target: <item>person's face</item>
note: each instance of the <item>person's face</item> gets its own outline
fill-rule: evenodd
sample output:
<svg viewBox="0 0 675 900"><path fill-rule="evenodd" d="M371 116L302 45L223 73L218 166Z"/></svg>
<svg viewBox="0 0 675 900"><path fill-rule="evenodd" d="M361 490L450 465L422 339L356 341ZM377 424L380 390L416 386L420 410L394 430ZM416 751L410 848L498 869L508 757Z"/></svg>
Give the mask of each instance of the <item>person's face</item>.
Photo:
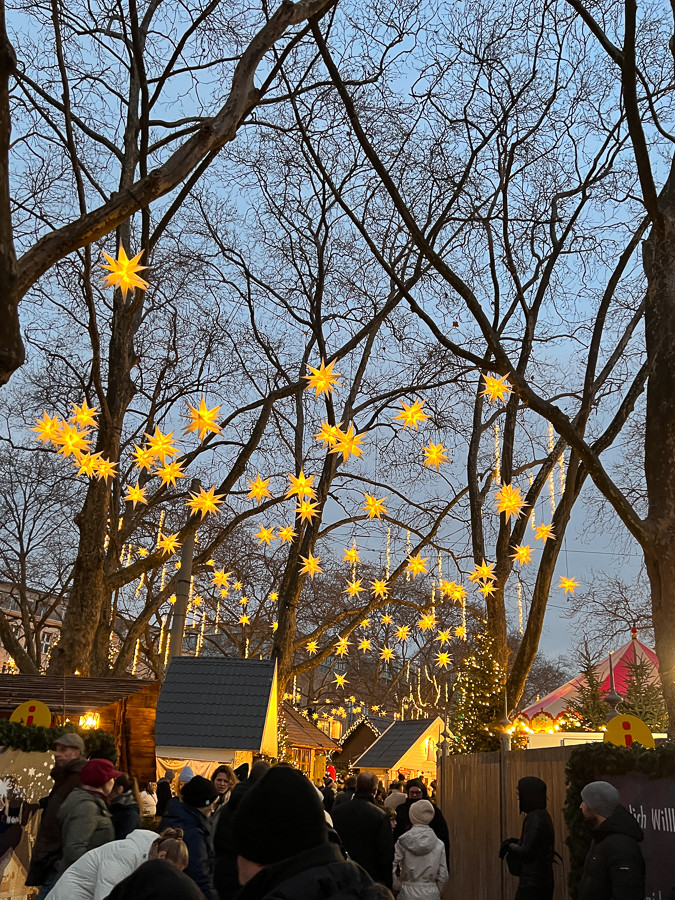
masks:
<svg viewBox="0 0 675 900"><path fill-rule="evenodd" d="M413 785L408 792L408 796L412 801L416 801L423 798L423 792L421 788L415 785Z"/></svg>
<svg viewBox="0 0 675 900"><path fill-rule="evenodd" d="M75 747L67 746L57 743L54 750L55 765L60 768L69 762L80 757L81 753L79 749Z"/></svg>
<svg viewBox="0 0 675 900"><path fill-rule="evenodd" d="M588 821L592 823L597 822L598 818L595 812L582 800L580 807L583 817Z"/></svg>
<svg viewBox="0 0 675 900"><path fill-rule="evenodd" d="M230 782L225 772L223 772L218 774L215 778L213 782L214 786L217 791L219 795L225 794L229 790L230 786Z"/></svg>
<svg viewBox="0 0 675 900"><path fill-rule="evenodd" d="M111 778L100 788L101 792L106 795L109 795L113 789L115 784L115 778Z"/></svg>

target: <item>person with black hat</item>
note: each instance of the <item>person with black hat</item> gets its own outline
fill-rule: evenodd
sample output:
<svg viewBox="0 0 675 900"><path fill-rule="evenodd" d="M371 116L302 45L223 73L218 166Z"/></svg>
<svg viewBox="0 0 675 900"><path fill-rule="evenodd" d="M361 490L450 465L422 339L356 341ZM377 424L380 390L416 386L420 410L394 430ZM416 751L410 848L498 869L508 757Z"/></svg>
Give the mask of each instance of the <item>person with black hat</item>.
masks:
<svg viewBox="0 0 675 900"><path fill-rule="evenodd" d="M411 827L409 812L411 805L421 799L429 800L428 791L422 779L411 779L406 783L405 790L407 797L405 801L396 808L396 824L394 828L393 837L395 842ZM432 803L434 810L434 817L429 825L436 835L444 843L446 858L446 864L449 869L449 832L447 824L441 811L436 805Z"/></svg>
<svg viewBox="0 0 675 900"><path fill-rule="evenodd" d="M183 832L183 839L189 852L189 861L185 872L201 890L208 900L216 900L217 896L213 881L215 862L215 855L213 841L213 824L208 816L218 795L213 783L208 779L195 774L182 788L181 799L173 797L161 823L161 828L180 828Z"/></svg>
<svg viewBox="0 0 675 900"><path fill-rule="evenodd" d="M547 787L545 781L533 776L527 776L520 779L517 786L520 812L525 813L520 840L508 839L503 842L500 851L500 858L506 858L510 873L519 876L519 883L515 900L552 900L554 889L553 863L554 859L554 829L552 820L546 808L547 802Z"/></svg>
<svg viewBox="0 0 675 900"><path fill-rule="evenodd" d="M337 846L329 841L328 830L320 797L311 782L300 772L288 766L281 765L271 769L244 797L234 817L234 837L241 890L236 900L270 900L278 898L298 898L302 900L324 900L349 897L358 900L391 900L392 894L383 886L375 884L365 870L356 863L345 860Z"/></svg>
<svg viewBox="0 0 675 900"><path fill-rule="evenodd" d="M593 840L585 861L584 868L578 891L578 900L643 900L645 893L645 863L639 843L643 840L644 834L634 816L620 804L620 794L614 786L604 781L596 781L586 785L581 792L580 808L585 819L591 825Z"/></svg>
<svg viewBox="0 0 675 900"><path fill-rule="evenodd" d="M48 796L40 801L42 815L33 850L26 880L26 886L44 886L38 896L45 897L58 876L57 866L62 846L60 822L58 816L60 806L73 789L80 785L80 772L86 763L85 746L82 737L74 732L66 732L55 741L54 754L54 765L50 774L54 782L54 787Z"/></svg>

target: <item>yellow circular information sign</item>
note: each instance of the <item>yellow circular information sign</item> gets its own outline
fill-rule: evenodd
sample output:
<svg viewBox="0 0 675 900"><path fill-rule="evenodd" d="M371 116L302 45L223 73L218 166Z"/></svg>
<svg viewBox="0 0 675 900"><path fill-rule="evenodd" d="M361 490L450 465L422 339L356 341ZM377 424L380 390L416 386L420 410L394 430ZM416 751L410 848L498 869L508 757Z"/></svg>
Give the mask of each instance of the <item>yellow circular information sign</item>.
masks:
<svg viewBox="0 0 675 900"><path fill-rule="evenodd" d="M50 709L43 702L35 700L28 700L18 706L12 713L10 717L10 721L26 725L34 725L46 727L50 726L52 717Z"/></svg>
<svg viewBox="0 0 675 900"><path fill-rule="evenodd" d="M644 721L635 716L627 714L619 714L610 720L604 735L604 742L624 747L630 747L635 742L646 748L655 748L655 743L652 733Z"/></svg>

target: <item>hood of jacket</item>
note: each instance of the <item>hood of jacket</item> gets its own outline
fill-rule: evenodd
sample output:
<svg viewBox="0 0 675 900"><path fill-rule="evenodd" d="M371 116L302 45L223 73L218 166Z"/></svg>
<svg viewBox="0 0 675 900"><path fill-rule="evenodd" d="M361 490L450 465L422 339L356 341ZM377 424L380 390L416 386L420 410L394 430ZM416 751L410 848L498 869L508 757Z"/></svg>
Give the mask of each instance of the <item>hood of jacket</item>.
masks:
<svg viewBox="0 0 675 900"><path fill-rule="evenodd" d="M174 827L183 829L199 827L203 832L208 832L210 827L210 822L199 810L184 803L178 798L172 798L162 819L161 828Z"/></svg>
<svg viewBox="0 0 675 900"><path fill-rule="evenodd" d="M619 805L612 814L593 831L593 836L596 841L600 841L611 834L624 834L639 842L643 840L644 834L635 817L624 807Z"/></svg>
<svg viewBox="0 0 675 900"><path fill-rule="evenodd" d="M139 863L148 858L148 856L151 846L158 837L157 833L146 829L134 829L124 840L124 845L128 844L133 845L132 850L139 858Z"/></svg>
<svg viewBox="0 0 675 900"><path fill-rule="evenodd" d="M439 842L438 838L432 829L426 825L413 825L410 829L401 836L398 841L404 848L413 854L420 856L425 855L432 851Z"/></svg>
<svg viewBox="0 0 675 900"><path fill-rule="evenodd" d="M546 809L546 795L547 787L545 781L533 776L527 776L520 779L517 784L519 799L520 811L528 813L536 809Z"/></svg>
<svg viewBox="0 0 675 900"><path fill-rule="evenodd" d="M58 818L63 823L69 814L78 806L83 803L91 803L95 805L102 811L108 812L107 805L104 796L101 794L91 792L81 787L77 787L72 790L64 800L59 809L58 814Z"/></svg>

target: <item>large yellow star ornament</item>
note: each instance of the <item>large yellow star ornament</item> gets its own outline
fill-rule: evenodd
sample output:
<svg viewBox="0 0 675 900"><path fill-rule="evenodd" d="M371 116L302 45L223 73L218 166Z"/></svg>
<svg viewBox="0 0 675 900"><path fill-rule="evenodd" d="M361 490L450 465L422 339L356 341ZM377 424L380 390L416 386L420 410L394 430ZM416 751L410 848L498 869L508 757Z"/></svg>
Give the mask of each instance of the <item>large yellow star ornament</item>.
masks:
<svg viewBox="0 0 675 900"><path fill-rule="evenodd" d="M484 560L480 565L476 565L473 572L469 575L469 579L473 584L479 581L494 580L495 578L494 571L495 564L489 564Z"/></svg>
<svg viewBox="0 0 675 900"><path fill-rule="evenodd" d="M138 503L147 504L147 499L145 495L145 488L141 487L138 485L128 487L127 492L124 498L126 502L131 502L134 509Z"/></svg>
<svg viewBox="0 0 675 900"><path fill-rule="evenodd" d="M340 386L340 373L333 374L334 360L327 367L322 359L319 368L307 367L311 375L302 376L308 381L307 390L314 388L318 397L325 393L329 395L334 392L335 386Z"/></svg>
<svg viewBox="0 0 675 900"><path fill-rule="evenodd" d="M302 469L297 477L289 474L290 487L285 496L289 498L297 495L300 500L306 497L312 499L316 497L312 484L315 478L315 475L305 476Z"/></svg>
<svg viewBox="0 0 675 900"><path fill-rule="evenodd" d="M394 658L395 654L394 649L387 647L383 647L380 654L380 659L385 660L383 661L390 662Z"/></svg>
<svg viewBox="0 0 675 900"><path fill-rule="evenodd" d="M389 591L386 580L380 579L372 582L371 587L373 594L377 597L381 599L385 599L388 595ZM384 622L384 616L383 619Z"/></svg>
<svg viewBox="0 0 675 900"><path fill-rule="evenodd" d="M403 421L403 429L409 428L417 430L418 424L431 418L421 409L426 401L417 399L413 404L409 405L401 401L402 410L394 417L393 421Z"/></svg>
<svg viewBox="0 0 675 900"><path fill-rule="evenodd" d="M535 535L535 539L545 542L550 539L555 541L555 536L553 532L553 528L552 524L547 525L542 523L534 528Z"/></svg>
<svg viewBox="0 0 675 900"><path fill-rule="evenodd" d="M263 498L267 498L272 496L268 487L270 478L262 479L259 473L258 473L255 480L249 480L248 484L250 489L247 497L250 499L255 499L258 504L262 503Z"/></svg>
<svg viewBox="0 0 675 900"><path fill-rule="evenodd" d="M528 545L517 545L514 549L513 559L521 565L527 565L531 562L532 556L532 548Z"/></svg>
<svg viewBox="0 0 675 900"><path fill-rule="evenodd" d="M348 682L345 675L335 673L334 679L336 687L340 688L344 688Z"/></svg>
<svg viewBox="0 0 675 900"><path fill-rule="evenodd" d="M136 288L144 291L149 287L148 283L136 273L148 267L137 264L144 251L129 259L123 246L120 245L117 260L103 251L103 255L109 264L101 264L101 267L108 270L109 274L104 277L103 282L105 287L119 287L125 300L128 292Z"/></svg>
<svg viewBox="0 0 675 900"><path fill-rule="evenodd" d="M580 584L573 579L575 578L568 578L560 575L560 584L557 586L564 589L564 593L567 594L568 592L574 594L576 588Z"/></svg>
<svg viewBox="0 0 675 900"><path fill-rule="evenodd" d="M220 405L208 410L203 396L201 399L198 407L194 407L188 404L188 414L189 422L185 429L185 434L197 431L201 443L209 432L217 434L223 432L220 426L216 421L217 416L220 409Z"/></svg>
<svg viewBox="0 0 675 900"><path fill-rule="evenodd" d="M300 568L300 574L308 574L313 579L315 574L321 574L322 570L319 564L321 559L317 556L313 556L311 552L309 552L307 557L300 556L300 559L304 565Z"/></svg>
<svg viewBox="0 0 675 900"><path fill-rule="evenodd" d="M199 513L203 519L208 513L217 514L219 505L223 502L223 495L215 495L215 486L213 486L207 491L202 488L198 494L190 494L191 499L186 503L193 513Z"/></svg>
<svg viewBox="0 0 675 900"><path fill-rule="evenodd" d="M513 392L506 382L506 375L499 378L489 375L483 375L484 385L484 389L481 394L487 397L490 402L503 401L507 395Z"/></svg>
<svg viewBox="0 0 675 900"><path fill-rule="evenodd" d="M37 432L37 440L43 443L55 442L62 428L62 424L58 416L50 417L43 409L43 416L42 420L36 419L36 426L30 430Z"/></svg>
<svg viewBox="0 0 675 900"><path fill-rule="evenodd" d="M396 637L399 641L404 642L408 640L409 636L410 627L407 625L401 625L396 630Z"/></svg>
<svg viewBox="0 0 675 900"><path fill-rule="evenodd" d="M347 654L350 643L347 638L339 638L335 651L336 655L341 657Z"/></svg>
<svg viewBox="0 0 675 900"><path fill-rule="evenodd" d="M418 552L415 556L410 555L407 560L406 571L410 573L414 578L419 574L424 574L428 572L426 565L428 558L421 558L421 552Z"/></svg>
<svg viewBox="0 0 675 900"><path fill-rule="evenodd" d="M178 478L182 478L186 477L182 469L182 464L174 459L163 466L153 471L152 474L160 478L161 483L166 486L175 487Z"/></svg>
<svg viewBox="0 0 675 900"><path fill-rule="evenodd" d="M507 520L511 517L518 518L525 503L520 494L520 488L514 488L511 484L504 484L495 496L497 512L502 513L506 516Z"/></svg>
<svg viewBox="0 0 675 900"><path fill-rule="evenodd" d="M278 532L278 537L282 543L291 542L296 534L293 525L287 525L280 528Z"/></svg>
<svg viewBox="0 0 675 900"><path fill-rule="evenodd" d="M423 452L425 457L424 464L427 467L435 467L438 472L439 470L439 465L448 461L448 456L445 448L442 443L436 444L430 441L429 447L423 447Z"/></svg>
<svg viewBox="0 0 675 900"><path fill-rule="evenodd" d="M363 448L359 445L365 435L356 433L353 423L348 426L347 432L339 430L338 438L330 452L333 453L341 453L343 457L343 462L346 462L350 456L362 457Z"/></svg>
<svg viewBox="0 0 675 900"><path fill-rule="evenodd" d="M367 514L369 518L376 518L380 519L382 515L387 511L384 505L385 498L377 498L366 493L364 495L365 501L363 509Z"/></svg>
<svg viewBox="0 0 675 900"><path fill-rule="evenodd" d="M437 654L435 658L436 664L440 668L445 669L449 666L451 662L451 658L449 652L442 651Z"/></svg>
<svg viewBox="0 0 675 900"><path fill-rule="evenodd" d="M317 503L310 500L306 500L302 499L299 503L295 510L295 514L300 517L301 522L309 521L310 522L318 515L317 510Z"/></svg>
<svg viewBox="0 0 675 900"><path fill-rule="evenodd" d="M255 535L258 540L258 544L260 545L264 543L271 547L271 541L275 539L274 527L268 528L262 525L259 530Z"/></svg>
<svg viewBox="0 0 675 900"><path fill-rule="evenodd" d="M174 554L181 546L178 540L178 534L170 534L168 535L161 535L157 540L157 548L161 550L168 555Z"/></svg>
<svg viewBox="0 0 675 900"><path fill-rule="evenodd" d="M167 457L172 458L179 455L179 451L172 444L174 431L163 435L158 426L155 426L155 431L152 436L144 434L148 441L148 450L151 451L153 458L158 459L161 464L164 465Z"/></svg>
<svg viewBox="0 0 675 900"><path fill-rule="evenodd" d="M314 436L315 440L330 448L334 447L340 436L342 434L340 424L336 425L331 425L327 422L321 422L320 431Z"/></svg>
<svg viewBox="0 0 675 900"><path fill-rule="evenodd" d="M363 590L361 578L356 580L349 581L346 589L342 592L347 594L350 597L358 596Z"/></svg>
<svg viewBox="0 0 675 900"><path fill-rule="evenodd" d="M89 407L85 397L81 406L78 407L76 404L72 403L73 413L70 418L70 421L81 428L97 428L97 416L99 409L98 407Z"/></svg>
<svg viewBox="0 0 675 900"><path fill-rule="evenodd" d="M343 561L347 561L351 564L355 564L360 562L356 545L354 543L351 548L345 548L344 550Z"/></svg>

